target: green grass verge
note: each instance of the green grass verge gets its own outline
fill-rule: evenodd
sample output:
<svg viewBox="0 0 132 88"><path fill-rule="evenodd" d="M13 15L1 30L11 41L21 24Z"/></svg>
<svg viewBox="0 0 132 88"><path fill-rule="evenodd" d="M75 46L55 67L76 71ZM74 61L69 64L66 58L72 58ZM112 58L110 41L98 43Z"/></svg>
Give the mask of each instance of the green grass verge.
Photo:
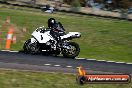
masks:
<svg viewBox="0 0 132 88"><path fill-rule="evenodd" d="M73 16L67 15L66 13L60 14L61 13L51 14L46 14L38 11L38 12L21 11L19 10L4 9L0 8L0 18L3 22L7 16L10 16L11 18L11 23L16 25L18 28L20 32L18 32L18 34L23 32L20 31L23 26L26 26L28 30L27 31L27 32L22 34L24 36L19 38L19 35L17 37L20 39L17 39L17 43L16 45L12 45L11 48L13 50L18 50L22 49L23 43L26 40L30 37L30 35L34 29L38 27L43 25L47 26L47 19L51 17L53 17L55 18L63 24L66 31L76 31L81 32L82 37L79 39L77 39L73 40L80 44L81 51L79 57L90 58L99 59L110 60L119 61L132 62L132 22L128 21L121 20L117 20L101 18L94 17L88 16L79 16L74 14Z"/></svg>
<svg viewBox="0 0 132 88"><path fill-rule="evenodd" d="M54 73L38 72L32 72L12 70L0 70L0 88L130 88L132 87L132 83L128 84L90 84L80 85L76 83L76 76L71 74Z"/></svg>

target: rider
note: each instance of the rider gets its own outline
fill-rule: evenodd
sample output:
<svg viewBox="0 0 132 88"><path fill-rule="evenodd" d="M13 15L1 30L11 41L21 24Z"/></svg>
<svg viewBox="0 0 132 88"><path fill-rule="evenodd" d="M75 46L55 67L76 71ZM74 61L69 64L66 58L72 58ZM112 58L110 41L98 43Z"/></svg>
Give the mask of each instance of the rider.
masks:
<svg viewBox="0 0 132 88"><path fill-rule="evenodd" d="M60 36L65 34L64 33L65 30L60 22L57 22L54 18L50 18L49 20L48 18L48 26L50 30L51 28L50 34L51 32L51 34L57 41L58 44L59 42L60 44L61 40Z"/></svg>

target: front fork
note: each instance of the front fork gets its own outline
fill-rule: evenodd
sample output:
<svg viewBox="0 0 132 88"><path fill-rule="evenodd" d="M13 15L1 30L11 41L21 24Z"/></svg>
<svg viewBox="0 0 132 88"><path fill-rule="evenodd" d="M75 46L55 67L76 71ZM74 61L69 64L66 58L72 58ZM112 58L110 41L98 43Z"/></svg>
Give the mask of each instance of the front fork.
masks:
<svg viewBox="0 0 132 88"><path fill-rule="evenodd" d="M61 49L62 47L62 50L68 49L69 48L68 44L69 46L69 41L64 41L62 44Z"/></svg>

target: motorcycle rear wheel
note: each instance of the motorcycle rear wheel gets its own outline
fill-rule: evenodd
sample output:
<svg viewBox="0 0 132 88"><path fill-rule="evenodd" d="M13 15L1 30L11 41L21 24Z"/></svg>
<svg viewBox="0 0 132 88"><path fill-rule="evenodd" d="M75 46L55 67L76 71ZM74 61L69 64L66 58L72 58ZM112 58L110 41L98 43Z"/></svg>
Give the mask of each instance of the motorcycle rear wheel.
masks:
<svg viewBox="0 0 132 88"><path fill-rule="evenodd" d="M37 43L35 43L31 44L31 39L28 39L24 44L23 49L25 53L36 54L39 52L39 46L38 48Z"/></svg>
<svg viewBox="0 0 132 88"><path fill-rule="evenodd" d="M24 53L28 54L30 50L29 51L29 46L28 46L30 42L31 44L31 39L29 39L24 43L23 48Z"/></svg>

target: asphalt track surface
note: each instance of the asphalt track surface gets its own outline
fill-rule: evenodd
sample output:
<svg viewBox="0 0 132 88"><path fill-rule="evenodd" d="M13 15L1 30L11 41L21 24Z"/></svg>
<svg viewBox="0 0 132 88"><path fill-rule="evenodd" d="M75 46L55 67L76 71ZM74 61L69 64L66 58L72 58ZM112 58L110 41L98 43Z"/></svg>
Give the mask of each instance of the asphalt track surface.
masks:
<svg viewBox="0 0 132 88"><path fill-rule="evenodd" d="M46 71L55 72L72 73L76 73L77 69L76 68L81 65L85 68L88 73L107 73L105 74L112 73L119 73L128 74L132 74L132 64L118 63L111 62L97 61L82 59L74 59L59 57L50 56L38 55L33 55L21 53L14 52L0 51L0 68L13 69L25 70L40 71Z"/></svg>

